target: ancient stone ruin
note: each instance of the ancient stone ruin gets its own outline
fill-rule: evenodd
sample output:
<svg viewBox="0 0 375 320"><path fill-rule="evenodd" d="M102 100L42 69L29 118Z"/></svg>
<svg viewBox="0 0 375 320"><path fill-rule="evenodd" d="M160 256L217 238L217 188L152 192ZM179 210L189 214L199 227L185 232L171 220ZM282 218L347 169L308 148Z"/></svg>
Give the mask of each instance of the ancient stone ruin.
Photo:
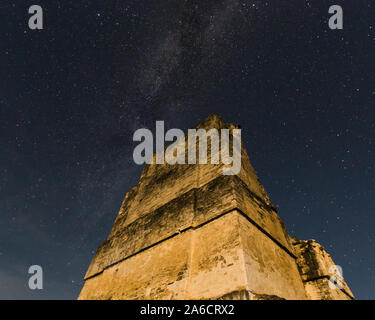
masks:
<svg viewBox="0 0 375 320"><path fill-rule="evenodd" d="M313 240L303 241L290 236L251 165L246 151L242 148L242 165L239 175L222 175L222 165L203 164L191 165L146 165L137 186L128 191L107 240L100 245L86 273L84 286L78 299L239 299L248 300L271 299L353 299L353 294L342 278L342 285L337 288L333 282L331 267L335 264L324 248ZM196 128L235 129L234 125L225 123L214 114Z"/></svg>

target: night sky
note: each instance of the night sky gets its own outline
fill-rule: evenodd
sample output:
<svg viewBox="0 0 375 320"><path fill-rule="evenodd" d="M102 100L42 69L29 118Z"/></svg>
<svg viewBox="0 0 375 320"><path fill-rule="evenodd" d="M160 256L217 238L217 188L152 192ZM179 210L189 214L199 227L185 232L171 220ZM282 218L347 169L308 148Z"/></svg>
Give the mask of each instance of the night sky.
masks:
<svg viewBox="0 0 375 320"><path fill-rule="evenodd" d="M132 141L134 130L145 127L155 131L155 120L164 120L167 128L190 129L212 113L220 115L225 121L241 124L243 141L253 165L290 233L301 239L317 239L343 269L343 274L357 299L375 299L375 190L374 186L375 134L375 5L372 0L267 1L213 0L135 0L131 1L41 0L29 1L1 0L0 8L0 299L76 299L83 284L83 277L97 247L107 237L126 191L137 184L142 168L133 162L132 153L137 143ZM44 272L44 290L31 291L27 286L29 265L42 265ZM34 4L42 6L44 13L44 30L28 29L28 7ZM335 4L342 5L344 12L344 30L330 30L328 8Z"/></svg>

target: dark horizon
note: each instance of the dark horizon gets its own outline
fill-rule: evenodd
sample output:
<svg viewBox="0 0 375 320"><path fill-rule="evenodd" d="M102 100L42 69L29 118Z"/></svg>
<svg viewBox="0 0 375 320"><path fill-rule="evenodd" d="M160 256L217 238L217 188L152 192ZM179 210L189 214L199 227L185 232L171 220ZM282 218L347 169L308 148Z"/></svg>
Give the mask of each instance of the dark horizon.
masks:
<svg viewBox="0 0 375 320"><path fill-rule="evenodd" d="M137 184L142 168L134 163L132 153L137 143L132 141L134 130L145 127L155 132L155 120L165 120L166 129L177 128L184 130L194 127L210 114L216 113L225 121L241 125L243 144L260 179L290 233L301 239L316 239L342 268L344 277L357 299L375 299L374 187L375 87L375 8L369 0L350 1L289 1L281 4L264 1L218 0L184 2L171 0L161 3L157 1L55 1L40 2L44 12L44 30L28 29L28 1L7 2L1 6L0 30L0 133L0 299L76 299L83 285L83 277L98 246L107 237L126 192ZM27 286L29 265L42 265L44 272L44 290L31 291ZM344 8L344 30L330 30L328 8L335 3Z"/></svg>

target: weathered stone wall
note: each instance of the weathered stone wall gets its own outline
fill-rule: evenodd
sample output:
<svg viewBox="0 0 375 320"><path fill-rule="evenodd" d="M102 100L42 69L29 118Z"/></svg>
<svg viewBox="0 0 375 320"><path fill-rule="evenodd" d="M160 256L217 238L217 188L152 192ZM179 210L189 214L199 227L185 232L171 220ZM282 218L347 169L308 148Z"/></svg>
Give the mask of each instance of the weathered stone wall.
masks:
<svg viewBox="0 0 375 320"><path fill-rule="evenodd" d="M355 299L351 291L341 275L340 278L340 286L336 289L331 289L329 285L330 280L335 273L335 268L330 268L335 266L335 265L331 257L320 244L313 240L302 241L297 239L293 239L295 248L299 258L296 261L298 267L300 271L301 277L304 283L308 297L313 300L346 300Z"/></svg>
<svg viewBox="0 0 375 320"><path fill-rule="evenodd" d="M126 221L127 225L144 215L152 211L194 188L198 188L221 176L224 164L215 165L210 163L211 157L211 144L208 142L208 164L196 165L181 164L171 165L158 165L154 164L145 166L141 176L139 185L129 191L119 213L127 217ZM249 190L267 203L270 203L269 198L259 181L255 172L251 165L246 151L242 147L242 163L241 170L238 176L247 186ZM230 129L234 129L235 125L225 124L218 116L212 116L205 120L197 129L203 128L208 129L213 128L222 129L226 128ZM185 142L185 146L186 164L187 162L188 146ZM198 158L198 146L197 149L197 160ZM155 161L156 155L153 156Z"/></svg>
<svg viewBox="0 0 375 320"><path fill-rule="evenodd" d="M222 296L233 289L245 289L245 276L241 251L238 224L235 214L228 213L225 217L214 220L196 229L189 229L124 260L106 269L100 274L95 277L88 279L80 295L80 299L205 299ZM219 239L213 235L220 235Z"/></svg>
<svg viewBox="0 0 375 320"><path fill-rule="evenodd" d="M99 274L87 280L79 299L217 299L235 291L247 291L252 296L267 295L287 299L306 299L305 293L294 259L255 226L237 210L233 210L217 218L196 227L180 233L109 267Z"/></svg>
<svg viewBox="0 0 375 320"><path fill-rule="evenodd" d="M306 299L351 298L352 294L345 283L345 290L333 293L329 291L327 271L334 262L316 246L290 237L250 163L246 151L242 148L242 167L237 176L222 176L222 165L203 164L191 165L145 165L139 185L129 190L126 195L109 236L98 249L85 276L85 284L78 299ZM235 128L234 124L226 124L216 116L211 116L196 128Z"/></svg>
<svg viewBox="0 0 375 320"><path fill-rule="evenodd" d="M248 289L251 293L259 295L260 294L271 295L286 299L306 299L305 289L299 275L298 269L295 262L295 257L288 251L278 245L269 237L251 223L245 217L241 216L239 218L242 249L243 250Z"/></svg>
<svg viewBox="0 0 375 320"><path fill-rule="evenodd" d="M255 224L293 255L293 248L290 244L289 237L281 220L274 211L249 191L244 183L236 176L221 176L199 188L195 188L176 198L155 210L146 214L129 224L126 215L119 216L116 221L109 237L99 248L86 275L86 279L100 273L106 267L137 253L146 248L186 229L198 226L227 212L237 208Z"/></svg>

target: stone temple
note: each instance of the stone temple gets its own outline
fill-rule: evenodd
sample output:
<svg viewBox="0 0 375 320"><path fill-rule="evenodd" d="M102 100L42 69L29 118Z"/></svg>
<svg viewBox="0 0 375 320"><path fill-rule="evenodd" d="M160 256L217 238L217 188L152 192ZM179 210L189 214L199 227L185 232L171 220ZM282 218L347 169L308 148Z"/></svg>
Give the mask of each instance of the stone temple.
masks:
<svg viewBox="0 0 375 320"><path fill-rule="evenodd" d="M289 235L273 204L257 177L246 152L243 147L241 151L242 166L238 175L222 175L222 164L180 165L145 165L138 185L128 191L122 204L109 236L99 247L88 269L79 299L174 299L223 299L227 300L308 299L354 299L353 294L340 276L340 286L332 285L332 267L334 263L322 246L313 240L299 240ZM196 128L234 129L239 127L224 123L218 116L212 115Z"/></svg>

